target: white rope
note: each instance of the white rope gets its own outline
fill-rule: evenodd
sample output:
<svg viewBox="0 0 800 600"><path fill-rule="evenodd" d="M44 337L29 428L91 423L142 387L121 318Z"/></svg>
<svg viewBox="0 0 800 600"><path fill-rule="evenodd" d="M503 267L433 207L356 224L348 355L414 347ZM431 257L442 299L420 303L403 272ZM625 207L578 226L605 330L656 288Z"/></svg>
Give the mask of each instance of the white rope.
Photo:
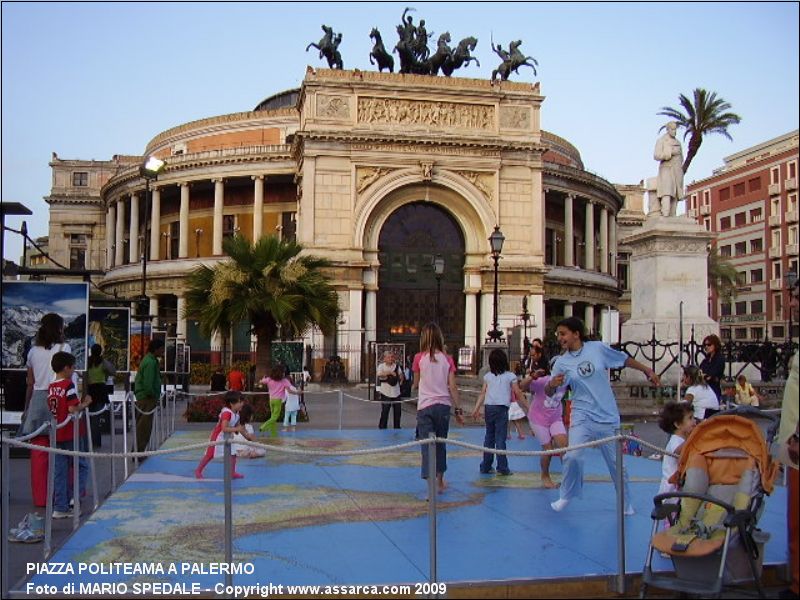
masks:
<svg viewBox="0 0 800 600"><path fill-rule="evenodd" d="M93 417L101 414L110 410L110 404L107 404L100 409L95 412L87 411L89 415L89 416Z"/></svg>
<svg viewBox="0 0 800 600"><path fill-rule="evenodd" d="M345 397L367 403L373 403L377 402L389 404L410 403L417 403L418 398L410 398L391 400L386 400L382 398L375 398L371 400L368 398L363 398L349 394L343 393L343 397Z"/></svg>
<svg viewBox="0 0 800 600"><path fill-rule="evenodd" d="M50 422L45 422L37 429L31 433L26 435L15 438L16 440L21 441L26 441L38 436L45 432L50 426Z"/></svg>

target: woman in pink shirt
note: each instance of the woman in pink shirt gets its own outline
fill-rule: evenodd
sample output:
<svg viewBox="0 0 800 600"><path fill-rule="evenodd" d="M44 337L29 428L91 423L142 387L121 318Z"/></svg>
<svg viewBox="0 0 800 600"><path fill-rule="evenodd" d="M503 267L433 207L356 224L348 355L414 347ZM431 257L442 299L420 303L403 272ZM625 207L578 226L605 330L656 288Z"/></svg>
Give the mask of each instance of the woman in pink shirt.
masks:
<svg viewBox="0 0 800 600"><path fill-rule="evenodd" d="M269 376L262 378L261 383L267 386L270 399L270 418L261 425L260 429L262 432L270 429L271 437L277 437L277 424L281 411L282 405L287 399L286 395L287 391L297 394L298 392L292 385L291 381L285 375L286 371L282 364L277 364L272 367Z"/></svg>
<svg viewBox="0 0 800 600"><path fill-rule="evenodd" d="M443 334L436 323L429 323L422 328L420 344L420 351L414 358L412 370L414 374L413 387L419 389L417 412L417 431L418 439L427 439L432 432L439 438L447 438L449 429L450 409L452 405L455 409L454 413L457 422L463 426L463 410L459 407L460 399L455 379L456 369L453 359L444 352ZM438 490L441 494L446 488L444 473L446 469L446 444L440 442L436 447L436 466ZM421 468L422 479L428 479L428 447L421 446L422 463Z"/></svg>

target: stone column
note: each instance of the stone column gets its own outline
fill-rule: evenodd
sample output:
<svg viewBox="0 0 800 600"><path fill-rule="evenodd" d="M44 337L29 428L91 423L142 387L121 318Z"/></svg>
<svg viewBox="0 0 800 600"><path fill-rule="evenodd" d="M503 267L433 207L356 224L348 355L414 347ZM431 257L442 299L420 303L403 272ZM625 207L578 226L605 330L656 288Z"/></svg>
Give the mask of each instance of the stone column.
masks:
<svg viewBox="0 0 800 600"><path fill-rule="evenodd" d="M573 195L569 194L565 196L565 210L564 214L565 230L565 236L564 267L571 267L575 266L574 255L574 239L573 216Z"/></svg>
<svg viewBox="0 0 800 600"><path fill-rule="evenodd" d="M139 261L139 198L138 194L134 193L131 196L130 216L129 229L129 238L130 242L129 247L129 263L135 263Z"/></svg>
<svg viewBox="0 0 800 600"><path fill-rule="evenodd" d="M187 335L187 320L185 315L186 305L186 298L183 294L177 296L177 314L176 337L185 339Z"/></svg>
<svg viewBox="0 0 800 600"><path fill-rule="evenodd" d="M361 333L362 329L362 295L363 293L361 289L349 290L349 316L347 325L349 329L347 340L350 351L348 355L348 379L351 381L360 381L361 369L360 359L361 353L355 350L361 349L362 339Z"/></svg>
<svg viewBox="0 0 800 600"><path fill-rule="evenodd" d="M224 191L224 186L223 179L214 179L214 202L213 225L213 231L212 254L217 257L222 254L223 229Z"/></svg>
<svg viewBox="0 0 800 600"><path fill-rule="evenodd" d="M149 260L160 260L160 237L161 205L160 189L154 187L151 191L151 210L150 233L150 253Z"/></svg>
<svg viewBox="0 0 800 600"><path fill-rule="evenodd" d="M565 318L568 317L573 316L574 308L574 303L572 302L566 302L564 307L564 311L563 315Z"/></svg>
<svg viewBox="0 0 800 600"><path fill-rule="evenodd" d="M264 192L265 176L261 175L250 177L255 181L254 190L253 226L253 242L257 241L263 234L263 212Z"/></svg>
<svg viewBox="0 0 800 600"><path fill-rule="evenodd" d="M187 258L189 247L189 217L190 195L189 182L180 183L179 242L179 258Z"/></svg>
<svg viewBox="0 0 800 600"><path fill-rule="evenodd" d="M158 296L151 296L149 299L149 314L153 316L151 323L153 328L158 326L158 319L159 301Z"/></svg>
<svg viewBox="0 0 800 600"><path fill-rule="evenodd" d="M114 203L109 202L106 215L106 268L111 269L115 264L115 243L116 207Z"/></svg>
<svg viewBox="0 0 800 600"><path fill-rule="evenodd" d="M465 345L475 349L478 343L477 326L477 292L466 291L465 294L465 326L464 335Z"/></svg>
<svg viewBox="0 0 800 600"><path fill-rule="evenodd" d="M608 234L609 242L609 273L616 278L617 274L617 230L616 215L611 214L609 220L609 230Z"/></svg>
<svg viewBox="0 0 800 600"><path fill-rule="evenodd" d="M594 217L594 204L587 198L585 210L585 263L584 268L587 270L595 270L595 262L594 258L595 254Z"/></svg>
<svg viewBox="0 0 800 600"><path fill-rule="evenodd" d="M116 225L116 233L115 238L116 242L115 255L115 266L121 266L124 261L124 232L125 210L125 204L123 199L119 199L117 202Z"/></svg>
<svg viewBox="0 0 800 600"><path fill-rule="evenodd" d="M608 238L608 211L606 207L601 207L600 216L600 273L608 273L608 259L609 255Z"/></svg>
<svg viewBox="0 0 800 600"><path fill-rule="evenodd" d="M585 330L587 334L588 334L594 330L594 306L591 304L586 304L584 311L584 320Z"/></svg>
<svg viewBox="0 0 800 600"><path fill-rule="evenodd" d="M366 290L366 309L365 320L366 342L374 342L377 338L376 330L377 324L376 314L377 304L377 292L374 290Z"/></svg>

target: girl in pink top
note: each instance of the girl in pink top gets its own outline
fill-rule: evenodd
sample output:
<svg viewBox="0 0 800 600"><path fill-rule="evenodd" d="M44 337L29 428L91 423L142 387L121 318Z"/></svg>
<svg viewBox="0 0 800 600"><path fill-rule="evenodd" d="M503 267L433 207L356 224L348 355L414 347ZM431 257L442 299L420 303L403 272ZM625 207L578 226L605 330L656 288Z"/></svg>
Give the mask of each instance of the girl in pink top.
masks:
<svg viewBox="0 0 800 600"><path fill-rule="evenodd" d="M562 399L567 386L558 387L552 396L546 396L545 387L551 379L542 368L530 373L522 382L520 387L525 388L529 383L531 395L530 407L528 417L531 430L542 446L545 451L557 448L567 447L567 433L562 418ZM540 456L541 480L544 487L552 489L557 487L550 477L549 468L552 455Z"/></svg>
<svg viewBox="0 0 800 600"><path fill-rule="evenodd" d="M444 344L441 329L434 323L429 323L422 328L420 346L420 352L415 356L412 369L414 374L413 388L419 388L417 416L417 439L426 439L432 433L441 438L447 438L449 429L450 409L451 405L455 407L454 413L457 422L463 426L463 410L459 407L460 399L455 378L456 369L453 359L444 352ZM436 467L438 490L441 494L446 488L444 473L446 469L446 444L436 444ZM421 475L423 479L428 479L428 449L424 445L420 447L422 456Z"/></svg>
<svg viewBox="0 0 800 600"><path fill-rule="evenodd" d="M286 396L287 390L295 394L299 393L293 386L291 382L285 375L285 367L281 364L277 364L271 368L270 376L264 377L261 381L262 384L266 385L269 393L270 414L270 418L261 425L260 430L263 431L270 429L271 437L277 437L277 422L281 412L282 404L286 402Z"/></svg>

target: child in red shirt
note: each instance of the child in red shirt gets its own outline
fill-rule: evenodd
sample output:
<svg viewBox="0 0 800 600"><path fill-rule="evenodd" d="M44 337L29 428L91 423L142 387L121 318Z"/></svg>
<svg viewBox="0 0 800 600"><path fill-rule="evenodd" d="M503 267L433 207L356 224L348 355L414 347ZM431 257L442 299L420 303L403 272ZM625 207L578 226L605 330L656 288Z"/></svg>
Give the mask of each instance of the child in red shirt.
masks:
<svg viewBox="0 0 800 600"><path fill-rule="evenodd" d="M56 375L56 380L48 387L48 404L57 424L61 423L71 414L78 413L91 404L91 397L87 396L82 402L79 397L72 379L75 366L75 356L66 352L58 352L53 355L51 366ZM72 518L73 514L69 507L70 487L68 473L72 457L56 453L55 460L54 487L54 509L52 515L54 519ZM69 423L56 431L56 444L59 449L85 451L86 447L83 442L86 430L83 420L80 424L80 444L75 444L73 423ZM79 486L82 493L85 489L88 469L87 460L83 456L79 460Z"/></svg>

